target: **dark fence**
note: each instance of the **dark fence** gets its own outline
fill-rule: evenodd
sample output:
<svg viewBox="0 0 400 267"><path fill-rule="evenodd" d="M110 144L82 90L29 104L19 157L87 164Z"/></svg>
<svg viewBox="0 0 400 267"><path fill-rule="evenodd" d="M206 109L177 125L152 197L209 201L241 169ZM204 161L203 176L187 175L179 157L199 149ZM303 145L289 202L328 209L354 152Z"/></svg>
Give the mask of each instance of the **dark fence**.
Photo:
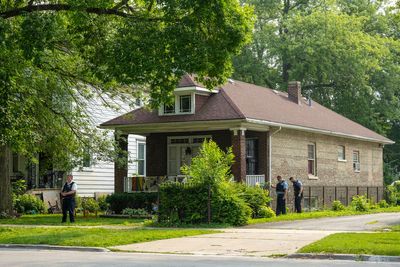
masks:
<svg viewBox="0 0 400 267"><path fill-rule="evenodd" d="M333 201L338 200L345 205L349 205L353 197L357 195L364 195L373 202L378 202L384 198L384 187L373 187L351 186L304 186L304 196L302 206L305 211L326 208L330 208ZM290 210L294 210L294 197L293 188L289 184L289 190L287 204ZM273 199L271 203L273 209L277 208L276 207L276 196L275 191L273 188L271 191L271 196Z"/></svg>

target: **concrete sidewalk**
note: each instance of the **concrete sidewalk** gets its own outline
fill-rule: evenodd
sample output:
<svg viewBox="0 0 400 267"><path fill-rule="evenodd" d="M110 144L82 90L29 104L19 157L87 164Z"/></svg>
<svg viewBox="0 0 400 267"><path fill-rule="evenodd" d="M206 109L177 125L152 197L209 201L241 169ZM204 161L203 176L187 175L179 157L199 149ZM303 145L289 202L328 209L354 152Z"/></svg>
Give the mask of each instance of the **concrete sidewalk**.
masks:
<svg viewBox="0 0 400 267"><path fill-rule="evenodd" d="M239 256L264 256L288 254L295 253L299 248L316 241L337 231L323 231L276 229L222 229L223 233L203 235L190 237L178 238L126 245L112 247L111 249L116 249L122 251L153 252L158 253L192 254L197 255L216 255Z"/></svg>

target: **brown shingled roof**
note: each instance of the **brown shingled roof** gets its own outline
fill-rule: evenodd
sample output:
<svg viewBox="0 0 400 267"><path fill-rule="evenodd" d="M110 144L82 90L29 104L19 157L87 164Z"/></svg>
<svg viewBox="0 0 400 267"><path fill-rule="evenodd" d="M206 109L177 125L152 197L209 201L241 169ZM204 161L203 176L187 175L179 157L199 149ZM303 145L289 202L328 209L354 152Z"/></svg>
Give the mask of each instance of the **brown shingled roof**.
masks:
<svg viewBox="0 0 400 267"><path fill-rule="evenodd" d="M212 94L204 105L195 114L185 115L158 116L158 111L148 111L142 108L131 112L104 123L100 126L135 125L140 124L174 122L203 121L245 119L250 119L262 121L266 123L286 125L324 131L328 133L332 133L374 140L385 143L391 143L392 141L332 111L313 101L311 107L304 98L300 105L293 102L288 99L287 93L280 92L251 84L238 81L231 81L221 87L218 93ZM179 87L200 86L194 82L193 76L186 75L179 84Z"/></svg>

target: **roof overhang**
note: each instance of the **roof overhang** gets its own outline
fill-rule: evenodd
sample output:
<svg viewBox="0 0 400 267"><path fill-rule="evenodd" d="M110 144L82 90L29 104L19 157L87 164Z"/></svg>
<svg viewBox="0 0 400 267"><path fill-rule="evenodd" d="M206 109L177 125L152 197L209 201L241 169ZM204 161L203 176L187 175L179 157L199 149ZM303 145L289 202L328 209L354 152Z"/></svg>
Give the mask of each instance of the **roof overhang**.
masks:
<svg viewBox="0 0 400 267"><path fill-rule="evenodd" d="M395 142L391 140L384 140L371 138L357 135L354 135L346 133L337 132L314 128L295 125L280 123L262 120L246 118L246 122L251 123L263 125L271 127L280 127L290 129L315 133L323 134L331 136L348 138L352 139L365 141L378 143L383 144L394 144Z"/></svg>

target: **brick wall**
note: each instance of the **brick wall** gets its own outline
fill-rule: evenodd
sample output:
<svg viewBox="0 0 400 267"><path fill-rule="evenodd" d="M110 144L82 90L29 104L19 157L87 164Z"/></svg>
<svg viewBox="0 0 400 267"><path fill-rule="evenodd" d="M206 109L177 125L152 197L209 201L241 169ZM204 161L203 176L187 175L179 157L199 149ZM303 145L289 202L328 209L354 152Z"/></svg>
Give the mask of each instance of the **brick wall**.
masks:
<svg viewBox="0 0 400 267"><path fill-rule="evenodd" d="M305 186L358 186L362 187L369 186L383 186L383 165L382 148L376 143L361 141L304 132L286 129L283 129L272 136L272 172L273 182L276 175L281 175L287 179L291 176L295 176L301 179ZM307 167L307 145L313 142L316 146L316 175L319 179L312 179L308 176ZM359 151L361 171L358 173L353 170L353 161L352 157L355 150ZM338 161L338 145L345 145L346 158L346 162Z"/></svg>

